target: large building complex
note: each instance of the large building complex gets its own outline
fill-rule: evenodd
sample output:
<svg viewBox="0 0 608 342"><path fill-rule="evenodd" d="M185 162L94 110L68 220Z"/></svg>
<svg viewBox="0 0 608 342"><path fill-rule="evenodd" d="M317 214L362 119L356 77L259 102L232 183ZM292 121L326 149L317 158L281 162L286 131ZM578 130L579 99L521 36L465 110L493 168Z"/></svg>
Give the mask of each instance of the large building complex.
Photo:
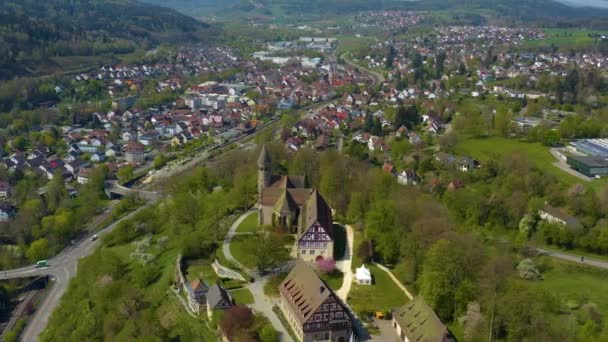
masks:
<svg viewBox="0 0 608 342"><path fill-rule="evenodd" d="M301 260L298 260L295 266L279 286L279 292L281 297L280 308L300 341L305 342L320 341L343 342L351 341L353 337L353 319L349 311L334 292L320 279L310 266Z"/></svg>
<svg viewBox="0 0 608 342"><path fill-rule="evenodd" d="M608 139L582 139L571 144L570 149L575 152L575 154L567 156L567 163L575 170L587 176L592 177L602 176L608 174Z"/></svg>
<svg viewBox="0 0 608 342"><path fill-rule="evenodd" d="M285 226L291 234L296 234L297 257L307 261L314 261L325 258L334 258L333 222L331 209L325 200L317 190L305 187L305 178L300 176L278 176L270 174L270 157L264 145L258 160L259 225Z"/></svg>

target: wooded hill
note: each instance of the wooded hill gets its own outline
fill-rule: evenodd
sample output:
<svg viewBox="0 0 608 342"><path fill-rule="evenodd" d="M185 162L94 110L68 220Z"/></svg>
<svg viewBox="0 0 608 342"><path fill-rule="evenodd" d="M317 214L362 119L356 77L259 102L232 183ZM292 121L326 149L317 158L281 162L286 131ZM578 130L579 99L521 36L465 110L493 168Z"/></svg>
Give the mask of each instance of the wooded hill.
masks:
<svg viewBox="0 0 608 342"><path fill-rule="evenodd" d="M130 53L139 48L147 49L164 42L196 41L207 40L214 36L214 31L209 25L169 9L128 0L17 0L1 0L0 5L0 79L35 74L41 64L56 64L57 69L61 70L62 57L79 56L97 56Z"/></svg>

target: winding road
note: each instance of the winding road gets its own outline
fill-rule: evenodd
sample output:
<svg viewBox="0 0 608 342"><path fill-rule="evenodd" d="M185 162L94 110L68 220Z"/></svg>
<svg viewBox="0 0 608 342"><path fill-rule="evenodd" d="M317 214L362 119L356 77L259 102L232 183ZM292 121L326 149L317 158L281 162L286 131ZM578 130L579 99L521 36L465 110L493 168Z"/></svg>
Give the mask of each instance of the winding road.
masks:
<svg viewBox="0 0 608 342"><path fill-rule="evenodd" d="M251 306L254 310L260 312L269 319L270 322L279 333L279 341L292 341L292 338L276 314L272 309L274 305L278 304L278 300L266 296L264 292L264 286L269 277L260 275L258 272L250 269L241 264L232 254L230 248L230 242L234 236L239 235L236 231L241 223L249 216L257 212L255 209L247 212L240 216L231 226L224 240L222 248L225 258L238 267L250 276L255 278L255 282L249 284L245 286L252 292L254 298L254 302Z"/></svg>
<svg viewBox="0 0 608 342"><path fill-rule="evenodd" d="M20 338L23 341L36 341L39 335L45 328L50 316L54 309L59 303L61 297L66 290L70 280L76 275L78 260L89 255L99 243L99 239L94 241L89 238L85 238L74 245L67 248L60 254L55 257L48 260L49 267L41 267L29 266L17 269L9 270L0 272L0 280L48 275L54 280L43 300L26 327ZM150 202L118 220L97 233L100 237L112 231L119 223L132 217L145 208L154 202Z"/></svg>

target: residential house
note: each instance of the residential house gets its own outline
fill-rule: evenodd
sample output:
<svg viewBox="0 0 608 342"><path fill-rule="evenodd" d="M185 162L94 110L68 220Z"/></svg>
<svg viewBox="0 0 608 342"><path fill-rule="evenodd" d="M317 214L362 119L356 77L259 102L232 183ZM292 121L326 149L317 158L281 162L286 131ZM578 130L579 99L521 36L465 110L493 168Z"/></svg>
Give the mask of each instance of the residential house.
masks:
<svg viewBox="0 0 608 342"><path fill-rule="evenodd" d="M132 141L131 141L125 146L126 161L130 163L137 164L143 162L145 157L144 152L144 145L138 142Z"/></svg>
<svg viewBox="0 0 608 342"><path fill-rule="evenodd" d="M6 222L13 218L14 217L16 213L16 209L12 204L5 202L1 202L0 205L0 222Z"/></svg>
<svg viewBox="0 0 608 342"><path fill-rule="evenodd" d="M467 172L476 168L479 168L480 166L479 162L469 157L461 157L456 159L456 163L458 171Z"/></svg>
<svg viewBox="0 0 608 342"><path fill-rule="evenodd" d="M465 186L464 182L461 180L457 179L452 181L448 184L447 189L449 191L455 191L464 188Z"/></svg>
<svg viewBox="0 0 608 342"><path fill-rule="evenodd" d="M98 163L105 161L106 155L106 153L105 152L97 151L91 155L90 160L91 162Z"/></svg>
<svg viewBox="0 0 608 342"><path fill-rule="evenodd" d="M539 210L539 215L541 219L551 223L562 225L572 230L579 230L582 226L581 222L575 217L568 214L565 208L557 208L546 204L543 208Z"/></svg>
<svg viewBox="0 0 608 342"><path fill-rule="evenodd" d="M200 313L201 308L206 307L207 299L207 295L209 288L206 283L197 278L191 281L189 285L190 287L188 291L188 304L192 312Z"/></svg>
<svg viewBox="0 0 608 342"><path fill-rule="evenodd" d="M399 184L404 185L416 185L420 182L420 178L419 177L413 169L407 169L403 171L397 176L397 180Z"/></svg>
<svg viewBox="0 0 608 342"><path fill-rule="evenodd" d="M11 194L11 187L9 183L5 181L0 181L0 199L7 199Z"/></svg>
<svg viewBox="0 0 608 342"><path fill-rule="evenodd" d="M456 341L446 326L440 320L428 304L424 300L420 295L398 309L392 311L392 325L395 330L400 341L409 342L423 341L432 342L454 342Z"/></svg>
<svg viewBox="0 0 608 342"><path fill-rule="evenodd" d="M211 318L214 310L225 310L233 306L233 301L231 297L227 291L222 287L218 284L214 284L214 285L210 287L206 295L207 313L210 319Z"/></svg>
<svg viewBox="0 0 608 342"><path fill-rule="evenodd" d="M298 260L291 271L279 286L280 300L279 306L285 317L298 339L303 342L322 341L343 342L350 341L354 338L353 333L353 319L348 309L337 296L312 269L305 261Z"/></svg>
<svg viewBox="0 0 608 342"><path fill-rule="evenodd" d="M90 174L92 170L91 168L87 167L83 167L78 170L77 178L77 182L80 184L86 184L89 182Z"/></svg>

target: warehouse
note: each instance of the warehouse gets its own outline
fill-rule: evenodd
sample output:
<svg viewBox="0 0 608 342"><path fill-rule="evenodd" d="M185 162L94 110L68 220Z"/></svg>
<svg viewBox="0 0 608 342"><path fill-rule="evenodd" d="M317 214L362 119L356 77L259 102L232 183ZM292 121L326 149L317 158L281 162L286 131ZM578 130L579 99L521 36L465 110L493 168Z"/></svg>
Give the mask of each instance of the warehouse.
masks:
<svg viewBox="0 0 608 342"><path fill-rule="evenodd" d="M590 177L603 176L608 174L608 160L600 157L594 156L567 156L567 163L575 170L585 175Z"/></svg>

